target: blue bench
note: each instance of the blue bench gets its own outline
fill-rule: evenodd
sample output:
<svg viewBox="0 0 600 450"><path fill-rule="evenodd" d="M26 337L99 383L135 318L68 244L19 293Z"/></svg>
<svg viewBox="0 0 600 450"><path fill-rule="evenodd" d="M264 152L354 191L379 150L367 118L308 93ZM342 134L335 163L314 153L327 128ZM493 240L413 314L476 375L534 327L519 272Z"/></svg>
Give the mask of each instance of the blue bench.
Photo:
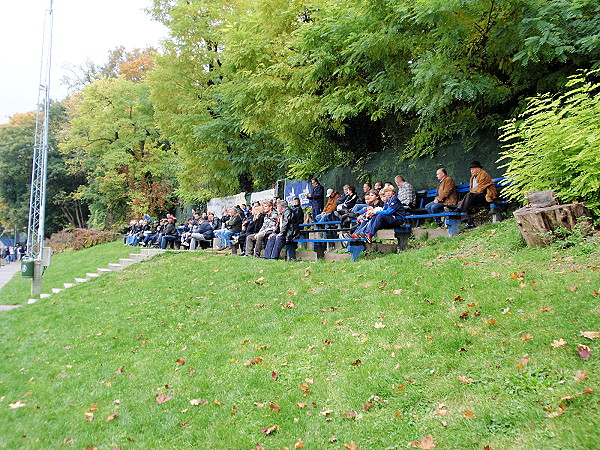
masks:
<svg viewBox="0 0 600 450"><path fill-rule="evenodd" d="M461 216L465 216L467 213L449 212L434 214L410 214L406 216L406 222L400 227L394 229L394 236L397 241L397 252L401 252L407 248L409 238L412 232L412 225L408 222L414 219L418 219L440 217L446 217L449 236L457 236L459 233L459 228L461 221ZM357 261L360 254L365 249L366 239L332 238L321 237L319 238L303 238L295 239L294 242L299 243L312 243L313 247L318 259L323 259L327 245L331 243L347 243L347 247L353 262ZM334 232L345 231L340 228L335 229L322 229L302 230L303 233L320 232ZM304 223L299 226L305 228L318 224L340 225L342 221L332 221L320 223Z"/></svg>
<svg viewBox="0 0 600 450"><path fill-rule="evenodd" d="M507 202L499 199L489 204L493 223L497 223L502 221L502 214L507 208ZM434 199L437 194L437 189L430 189L417 192L418 202L418 209L423 210L425 205ZM500 192L502 188L511 184L511 181L504 177L493 178L492 180L495 184L499 192ZM464 195L470 191L470 183L464 183L455 186L459 195ZM418 219L417 224L420 222Z"/></svg>

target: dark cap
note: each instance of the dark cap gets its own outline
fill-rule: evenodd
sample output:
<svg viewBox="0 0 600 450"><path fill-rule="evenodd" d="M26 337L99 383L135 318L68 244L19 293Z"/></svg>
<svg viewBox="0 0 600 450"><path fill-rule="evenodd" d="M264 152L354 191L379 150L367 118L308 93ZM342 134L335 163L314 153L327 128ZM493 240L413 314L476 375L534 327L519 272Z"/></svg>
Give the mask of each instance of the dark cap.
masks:
<svg viewBox="0 0 600 450"><path fill-rule="evenodd" d="M475 160L470 163L469 168L481 168L483 167L479 161Z"/></svg>

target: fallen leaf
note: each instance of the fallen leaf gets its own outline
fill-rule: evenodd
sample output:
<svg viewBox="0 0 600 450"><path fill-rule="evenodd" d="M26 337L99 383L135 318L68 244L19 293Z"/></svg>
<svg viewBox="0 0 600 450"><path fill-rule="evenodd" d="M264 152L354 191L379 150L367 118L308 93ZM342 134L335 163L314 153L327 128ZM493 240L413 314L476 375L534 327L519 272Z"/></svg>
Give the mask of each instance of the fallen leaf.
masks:
<svg viewBox="0 0 600 450"><path fill-rule="evenodd" d="M305 395L307 395L311 390L310 386L306 384L302 384L298 386L303 390Z"/></svg>
<svg viewBox="0 0 600 450"><path fill-rule="evenodd" d="M352 441L350 444L344 444L344 448L347 450L356 450L358 449L358 445Z"/></svg>
<svg viewBox="0 0 600 450"><path fill-rule="evenodd" d="M600 332L596 331L585 331L581 332L580 336L585 337L592 340L600 337Z"/></svg>
<svg viewBox="0 0 600 450"><path fill-rule="evenodd" d="M162 404L168 402L172 398L163 394L161 394L156 397L156 401L158 404Z"/></svg>
<svg viewBox="0 0 600 450"><path fill-rule="evenodd" d="M261 357L256 357L251 360L247 360L244 364L246 366L250 366L258 363L263 361L263 358Z"/></svg>
<svg viewBox="0 0 600 450"><path fill-rule="evenodd" d="M113 420L117 417L118 417L119 414L117 413L110 415L106 418L106 422L112 421Z"/></svg>
<svg viewBox="0 0 600 450"><path fill-rule="evenodd" d="M193 406L206 405L208 404L208 400L204 399L192 399L188 402Z"/></svg>
<svg viewBox="0 0 600 450"><path fill-rule="evenodd" d="M464 412L466 418L470 419L474 417L474 412L468 409L465 409Z"/></svg>
<svg viewBox="0 0 600 450"><path fill-rule="evenodd" d="M238 410L238 407L235 405L234 405L231 410L231 415L236 415Z"/></svg>
<svg viewBox="0 0 600 450"><path fill-rule="evenodd" d="M328 442L334 443L338 441L336 440L338 440L336 436L332 435L334 436L331 436L328 440L330 441Z"/></svg>
<svg viewBox="0 0 600 450"><path fill-rule="evenodd" d="M304 273L304 277L308 277L311 273L311 272L310 268L306 268L306 269Z"/></svg>
<svg viewBox="0 0 600 450"><path fill-rule="evenodd" d="M533 339L533 336L529 334L526 334L521 337L521 339L524 341L528 341Z"/></svg>
<svg viewBox="0 0 600 450"><path fill-rule="evenodd" d="M115 373L116 374L122 374L125 367L126 366L122 366L116 370Z"/></svg>
<svg viewBox="0 0 600 450"><path fill-rule="evenodd" d="M379 329L384 328L385 328L386 325L381 322L378 322L374 324L374 327Z"/></svg>
<svg viewBox="0 0 600 450"><path fill-rule="evenodd" d="M567 288L569 289L568 290L572 292L573 292L578 289L578 286L571 286Z"/></svg>
<svg viewBox="0 0 600 450"><path fill-rule="evenodd" d="M556 340L555 339L551 345L556 348L563 346L567 343L564 339L560 338L562 339Z"/></svg>
<svg viewBox="0 0 600 450"><path fill-rule="evenodd" d="M519 365L522 367L527 367L527 366L531 360L530 358L526 357L523 358L519 360Z"/></svg>
<svg viewBox="0 0 600 450"><path fill-rule="evenodd" d="M358 359L354 362L350 364L353 366L358 366L362 365L362 361L359 359Z"/></svg>
<svg viewBox="0 0 600 450"><path fill-rule="evenodd" d="M26 405L26 403L24 403L19 400L18 400L14 403L9 404L9 408L12 409L16 409L27 406Z"/></svg>
<svg viewBox="0 0 600 450"><path fill-rule="evenodd" d="M578 396L591 394L594 393L595 393L595 391L590 389L586 389L582 391L582 392L571 395L570 396L562 397L561 400L570 400Z"/></svg>
<svg viewBox="0 0 600 450"><path fill-rule="evenodd" d="M355 420L356 418L356 412L353 410L351 410L347 412L342 414L342 416L348 419Z"/></svg>
<svg viewBox="0 0 600 450"><path fill-rule="evenodd" d="M186 362L182 359L180 358L176 360L177 364L180 365L184 365L185 363Z"/></svg>
<svg viewBox="0 0 600 450"><path fill-rule="evenodd" d="M427 437L423 436L421 437L419 442L415 441L411 442L406 446L408 447L414 447L422 449L429 449L436 448L432 435L428 435Z"/></svg>
<svg viewBox="0 0 600 450"><path fill-rule="evenodd" d="M394 415L396 419L397 418L402 418L403 416L403 412L401 410L397 410Z"/></svg>
<svg viewBox="0 0 600 450"><path fill-rule="evenodd" d="M275 380L274 381L278 380L279 376L279 374L277 372L273 371L271 375L271 380Z"/></svg>
<svg viewBox="0 0 600 450"><path fill-rule="evenodd" d="M299 439L296 443L294 447L296 449L298 449L303 448L305 443L300 439Z"/></svg>
<svg viewBox="0 0 600 450"><path fill-rule="evenodd" d="M274 402L270 402L269 407L274 413L276 413L280 412L281 408L280 405Z"/></svg>
<svg viewBox="0 0 600 450"><path fill-rule="evenodd" d="M89 409L92 412L97 410L98 409L98 405L96 404L92 404Z"/></svg>
<svg viewBox="0 0 600 450"><path fill-rule="evenodd" d="M582 344L578 344L578 348L577 352L580 357L584 360L587 360L591 356L592 350L590 347Z"/></svg>
<svg viewBox="0 0 600 450"><path fill-rule="evenodd" d="M269 435L279 430L281 428L277 425L273 425L269 427L265 427L261 428L261 432L266 435Z"/></svg>
<svg viewBox="0 0 600 450"><path fill-rule="evenodd" d="M588 372L584 370L585 371L579 371L575 372L574 380L578 382L582 382L588 379Z"/></svg>
<svg viewBox="0 0 600 450"><path fill-rule="evenodd" d="M540 309L541 312L551 311L553 308L551 306L547 306Z"/></svg>
<svg viewBox="0 0 600 450"><path fill-rule="evenodd" d="M470 384L474 382L474 380L473 379L462 375L458 375L458 380L463 383L468 384Z"/></svg>
<svg viewBox="0 0 600 450"><path fill-rule="evenodd" d="M399 386L398 385L397 390L398 392L402 392L405 388L406 385L404 384Z"/></svg>
<svg viewBox="0 0 600 450"><path fill-rule="evenodd" d="M551 418L555 418L561 415L565 412L566 408L566 406L565 404L561 404L560 406L559 404L559 410L554 412L552 412L546 415L546 417Z"/></svg>
<svg viewBox="0 0 600 450"><path fill-rule="evenodd" d="M297 406L302 409L306 407L308 405L305 403L296 403Z"/></svg>
<svg viewBox="0 0 600 450"><path fill-rule="evenodd" d="M321 411L320 414L324 416L327 416L334 412L333 410L324 410L326 411Z"/></svg>
<svg viewBox="0 0 600 450"><path fill-rule="evenodd" d="M89 422L92 422L94 418L94 414L91 412L86 412L84 413L85 417L85 420Z"/></svg>

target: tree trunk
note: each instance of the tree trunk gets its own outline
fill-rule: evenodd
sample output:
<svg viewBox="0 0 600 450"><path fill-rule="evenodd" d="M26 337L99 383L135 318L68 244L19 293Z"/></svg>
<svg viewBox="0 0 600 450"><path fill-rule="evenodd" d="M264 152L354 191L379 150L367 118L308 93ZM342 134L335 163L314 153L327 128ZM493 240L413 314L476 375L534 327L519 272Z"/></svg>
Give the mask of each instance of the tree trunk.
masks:
<svg viewBox="0 0 600 450"><path fill-rule="evenodd" d="M528 245L544 247L551 243L552 239L551 232L560 227L572 230L577 225L579 217L589 217L589 214L583 203L574 203L572 204L558 205L543 207L536 207L528 206L520 209L514 212L515 219L523 237ZM586 222L586 226L592 227L589 218Z"/></svg>

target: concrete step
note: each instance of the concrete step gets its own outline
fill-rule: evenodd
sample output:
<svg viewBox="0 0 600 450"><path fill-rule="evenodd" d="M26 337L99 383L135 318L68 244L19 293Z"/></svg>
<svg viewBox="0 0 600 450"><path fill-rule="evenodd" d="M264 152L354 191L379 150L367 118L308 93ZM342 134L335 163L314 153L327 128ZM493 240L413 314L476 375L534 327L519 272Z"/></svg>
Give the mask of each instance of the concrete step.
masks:
<svg viewBox="0 0 600 450"><path fill-rule="evenodd" d="M73 283L64 283L63 285L65 289L71 288L72 287L76 285Z"/></svg>
<svg viewBox="0 0 600 450"><path fill-rule="evenodd" d="M75 283L78 284L83 283L89 281L89 278L75 278Z"/></svg>
<svg viewBox="0 0 600 450"><path fill-rule="evenodd" d="M97 271L98 274L101 275L103 274L112 272L112 270L107 268L98 268Z"/></svg>
<svg viewBox="0 0 600 450"><path fill-rule="evenodd" d="M147 257L151 257L161 253L163 253L166 251L162 249L146 248L144 248L140 250L140 251L142 255L146 255Z"/></svg>
<svg viewBox="0 0 600 450"><path fill-rule="evenodd" d="M53 294L46 293L42 293L41 295L40 293L40 299L49 297Z"/></svg>
<svg viewBox="0 0 600 450"><path fill-rule="evenodd" d="M87 278L95 278L99 276L99 274L97 273L86 273Z"/></svg>
<svg viewBox="0 0 600 450"><path fill-rule="evenodd" d="M135 263L136 261L132 259L128 258L120 258L119 260L119 264L125 267L127 267Z"/></svg>
<svg viewBox="0 0 600 450"><path fill-rule="evenodd" d="M124 269L125 268L123 265L115 263L109 263L108 266L109 269L113 271L120 271Z"/></svg>
<svg viewBox="0 0 600 450"><path fill-rule="evenodd" d="M37 302L37 299L29 299L28 302L28 304L32 304Z"/></svg>
<svg viewBox="0 0 600 450"><path fill-rule="evenodd" d="M62 289L58 288L52 288L52 293L56 294L62 291Z"/></svg>
<svg viewBox="0 0 600 450"><path fill-rule="evenodd" d="M140 253L138 254L130 254L130 260L131 258L134 262L138 262L143 260L148 259L148 256Z"/></svg>

